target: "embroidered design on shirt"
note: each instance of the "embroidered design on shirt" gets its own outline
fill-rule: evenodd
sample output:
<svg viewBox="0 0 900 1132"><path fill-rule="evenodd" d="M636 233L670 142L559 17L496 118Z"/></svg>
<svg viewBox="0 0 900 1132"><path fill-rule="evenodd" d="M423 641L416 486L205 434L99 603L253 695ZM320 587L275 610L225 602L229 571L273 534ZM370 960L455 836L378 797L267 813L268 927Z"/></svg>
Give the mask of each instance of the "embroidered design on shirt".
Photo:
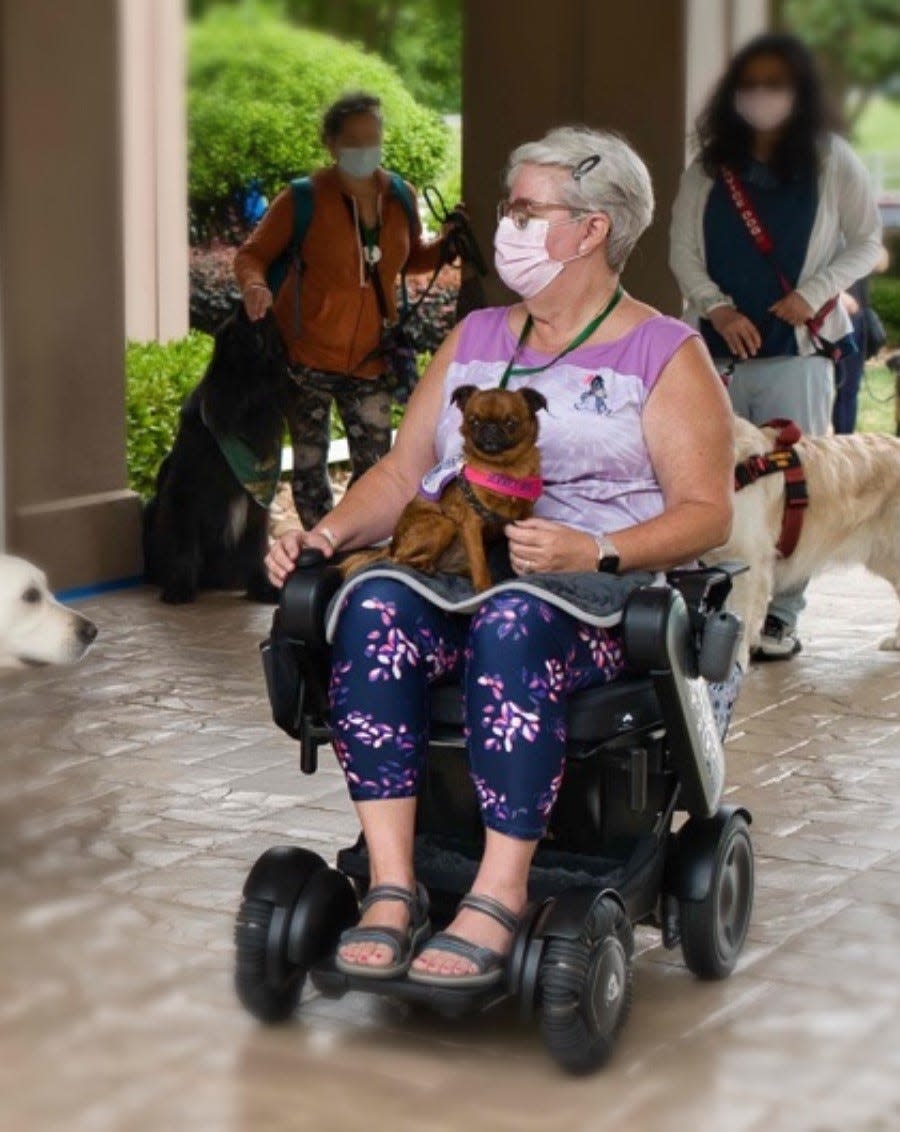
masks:
<svg viewBox="0 0 900 1132"><path fill-rule="evenodd" d="M574 408L579 411L594 412L599 415L607 416L612 414L607 402L607 394L604 379L600 374L595 374L584 380L589 381L589 387L582 392L579 398L574 404Z"/></svg>

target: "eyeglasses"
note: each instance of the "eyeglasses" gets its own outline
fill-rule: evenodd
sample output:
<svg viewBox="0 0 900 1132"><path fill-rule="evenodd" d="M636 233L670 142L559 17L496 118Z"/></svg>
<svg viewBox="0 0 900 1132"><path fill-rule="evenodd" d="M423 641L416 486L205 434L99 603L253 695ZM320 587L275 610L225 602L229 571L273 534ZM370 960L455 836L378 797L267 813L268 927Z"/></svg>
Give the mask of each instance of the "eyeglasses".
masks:
<svg viewBox="0 0 900 1132"><path fill-rule="evenodd" d="M561 202L542 202L521 198L514 200L502 199L497 206L497 218L498 222L504 218L510 218L517 229L523 230L531 219L541 219L543 213L550 211L567 211L572 218L590 214L590 210L574 207Z"/></svg>

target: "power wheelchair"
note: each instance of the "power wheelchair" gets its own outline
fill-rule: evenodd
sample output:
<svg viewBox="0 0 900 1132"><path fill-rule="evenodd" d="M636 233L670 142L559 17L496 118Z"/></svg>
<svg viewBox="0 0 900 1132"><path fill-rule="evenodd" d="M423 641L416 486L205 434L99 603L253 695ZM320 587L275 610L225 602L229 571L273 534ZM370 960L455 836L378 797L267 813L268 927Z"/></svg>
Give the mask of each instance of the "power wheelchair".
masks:
<svg viewBox="0 0 900 1132"><path fill-rule="evenodd" d="M237 995L249 1012L268 1024L285 1020L296 1010L307 977L323 995L338 997L353 989L426 1005L449 1017L484 1009L515 995L523 1020L536 1015L551 1057L570 1072L586 1072L606 1061L627 1018L632 996L633 924L656 925L666 948L681 947L685 963L701 979L722 979L732 972L746 938L753 902L754 864L747 809L721 803L725 760L704 680L723 680L732 669L741 630L740 620L722 609L738 566L725 563L714 568L672 571L664 584L641 586L628 596L621 623L629 674L609 685L580 691L569 702L567 760L560 796L530 871L528 908L515 935L504 982L478 990L427 986L404 978L374 979L339 972L333 962L339 933L359 920L358 902L368 886L368 858L363 836L338 854L336 869L302 846L274 847L260 856L247 877L235 930ZM416 874L430 892L432 922L444 927L473 880L484 839L465 751L461 689L456 683L432 685L429 756L419 798L415 852ZM329 741L328 709L329 649L324 636L325 609L342 581L338 568L315 551L304 551L282 594L270 638L260 646L275 722L300 743L300 770L315 773L319 746ZM687 819L674 831L675 813L687 811Z"/></svg>

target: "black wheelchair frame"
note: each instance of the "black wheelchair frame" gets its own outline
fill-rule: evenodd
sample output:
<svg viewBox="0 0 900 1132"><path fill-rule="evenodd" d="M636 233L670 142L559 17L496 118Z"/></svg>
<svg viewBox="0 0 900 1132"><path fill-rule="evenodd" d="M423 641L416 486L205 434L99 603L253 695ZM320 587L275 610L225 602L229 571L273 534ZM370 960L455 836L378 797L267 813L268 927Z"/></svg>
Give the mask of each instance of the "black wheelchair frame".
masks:
<svg viewBox="0 0 900 1132"><path fill-rule="evenodd" d="M714 568L672 571L663 584L639 587L627 599L621 626L629 674L612 684L579 692L569 700L566 769L557 803L528 878L530 904L516 932L503 983L479 990L428 986L402 977L378 980L339 972L332 961L339 933L359 920L358 902L368 886L368 857L363 837L339 853L335 869L313 852L296 846L271 848L254 865L246 881L236 927L236 990L246 1009L265 1022L283 1021L295 1011L307 976L322 994L338 997L353 989L426 1004L448 1017L483 1009L516 995L523 1019L537 1014L549 1053L567 1070L584 1073L606 1061L627 1018L632 995L633 924L646 923L660 928L665 948L681 947L686 966L700 978L717 979L731 974L746 938L753 903L754 867L747 809L721 804L725 758L705 683L726 678L734 662L742 626L723 606L739 566L727 563ZM429 890L435 924L448 923L475 875L484 838L462 734L462 697L458 684L432 686L429 755L419 798L415 852L416 874ZM300 742L302 772L315 773L320 744L329 742L328 710L329 648L324 636L324 610L343 579L335 564L306 551L285 586L269 639L260 646L275 723ZM672 819L683 810L689 817L675 831Z"/></svg>

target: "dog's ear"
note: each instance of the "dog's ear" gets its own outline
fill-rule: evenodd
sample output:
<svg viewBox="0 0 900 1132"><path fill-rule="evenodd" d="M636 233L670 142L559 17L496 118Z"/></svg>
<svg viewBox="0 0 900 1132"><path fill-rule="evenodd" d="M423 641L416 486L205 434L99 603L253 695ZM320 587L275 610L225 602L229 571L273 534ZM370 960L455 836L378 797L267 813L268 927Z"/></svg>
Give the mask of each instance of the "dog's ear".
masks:
<svg viewBox="0 0 900 1132"><path fill-rule="evenodd" d="M537 412L542 409L547 411L548 407L545 397L537 391L531 388L525 387L519 391L527 403L532 414L536 416Z"/></svg>
<svg viewBox="0 0 900 1132"><path fill-rule="evenodd" d="M461 412L464 412L466 404L473 394L477 393L479 388L474 385L469 384L457 387L453 392L450 399L452 403L458 406Z"/></svg>

